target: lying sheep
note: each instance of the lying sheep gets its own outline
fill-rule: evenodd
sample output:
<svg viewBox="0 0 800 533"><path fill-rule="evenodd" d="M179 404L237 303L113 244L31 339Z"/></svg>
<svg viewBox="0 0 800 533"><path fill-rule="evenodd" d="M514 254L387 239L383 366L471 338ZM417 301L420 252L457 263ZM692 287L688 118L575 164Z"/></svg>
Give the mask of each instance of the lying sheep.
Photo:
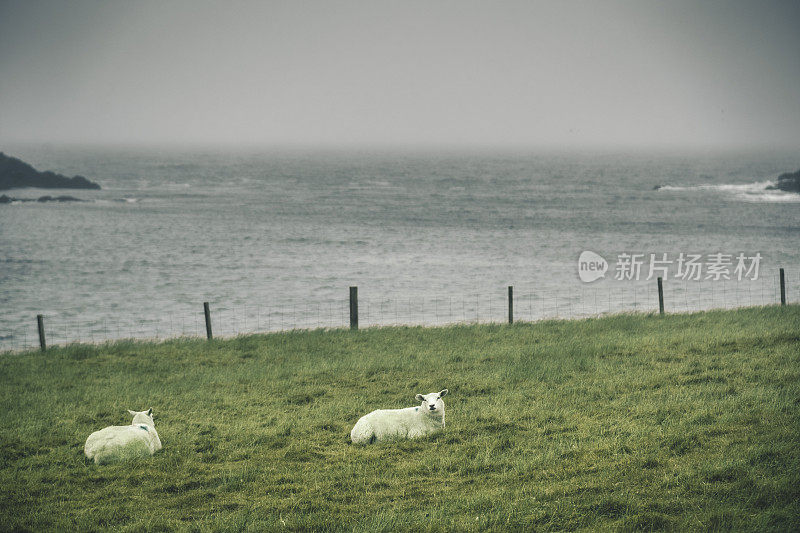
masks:
<svg viewBox="0 0 800 533"><path fill-rule="evenodd" d="M360 418L351 431L351 441L355 444L366 444L393 438L403 438L414 439L443 430L445 426L445 407L442 399L449 391L445 389L437 393L432 393L425 395L417 394L416 399L421 402L420 406L401 409L394 409L376 410Z"/></svg>
<svg viewBox="0 0 800 533"><path fill-rule="evenodd" d="M91 434L86 441L84 450L87 458L93 459L96 464L101 464L152 455L163 447L154 426L151 409L146 411L138 412L127 410L133 417L132 425L126 426L110 426Z"/></svg>

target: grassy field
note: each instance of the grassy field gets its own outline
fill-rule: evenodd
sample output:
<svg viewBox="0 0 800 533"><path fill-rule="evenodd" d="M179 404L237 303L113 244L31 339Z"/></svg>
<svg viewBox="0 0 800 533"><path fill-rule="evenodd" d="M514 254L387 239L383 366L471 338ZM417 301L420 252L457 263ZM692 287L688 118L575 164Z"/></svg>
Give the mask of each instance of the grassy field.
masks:
<svg viewBox="0 0 800 533"><path fill-rule="evenodd" d="M800 530L800 306L788 306L668 316L622 315L599 319L507 325L296 332L211 341L177 340L159 344L126 342L97 346L81 345L0 357L0 529L5 530L332 530L381 531L414 530L712 530ZM427 439L366 446L351 446L348 433L357 418L373 409L413 406L415 395L447 387L447 431ZM150 459L98 467L83 458L83 441L94 429L131 422L126 410L152 408L164 449Z"/></svg>

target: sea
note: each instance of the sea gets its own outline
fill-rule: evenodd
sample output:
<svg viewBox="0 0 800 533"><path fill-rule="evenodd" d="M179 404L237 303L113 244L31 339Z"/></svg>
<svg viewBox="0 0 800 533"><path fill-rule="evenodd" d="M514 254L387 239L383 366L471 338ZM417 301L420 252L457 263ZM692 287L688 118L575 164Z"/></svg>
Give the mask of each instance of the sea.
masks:
<svg viewBox="0 0 800 533"><path fill-rule="evenodd" d="M800 152L773 150L607 150L366 148L100 147L25 144L0 148L41 170L83 176L102 185L101 191L22 189L1 192L17 199L68 194L85 201L65 203L15 202L0 205L0 351L38 348L37 315L41 315L48 345L133 338L152 339L207 335L203 303L208 302L214 337L293 329L350 327L350 287L357 287L359 326L507 322L511 286L514 321L580 317L619 312L658 312L657 276L663 278L666 312L779 303L779 268L784 268L788 302L800 302L800 195L765 188L780 174L800 169Z"/></svg>

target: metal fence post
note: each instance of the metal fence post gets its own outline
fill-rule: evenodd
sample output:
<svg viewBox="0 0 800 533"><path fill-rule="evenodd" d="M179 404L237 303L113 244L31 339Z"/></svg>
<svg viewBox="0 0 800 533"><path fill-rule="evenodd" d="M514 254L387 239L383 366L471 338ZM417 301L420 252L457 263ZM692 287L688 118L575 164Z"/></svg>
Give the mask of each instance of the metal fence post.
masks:
<svg viewBox="0 0 800 533"><path fill-rule="evenodd" d="M45 331L44 328L43 315L38 313L37 318L38 331L40 343L41 350L43 353L46 349Z"/></svg>
<svg viewBox="0 0 800 533"><path fill-rule="evenodd" d="M352 286L349 288L350 304L350 330L358 330L358 291L357 286Z"/></svg>
<svg viewBox="0 0 800 533"><path fill-rule="evenodd" d="M205 321L207 336L209 340L213 338L211 320L210 310L208 302L204 302L204 309Z"/></svg>
<svg viewBox="0 0 800 533"><path fill-rule="evenodd" d="M513 325L513 286L508 286L508 323Z"/></svg>
<svg viewBox="0 0 800 533"><path fill-rule="evenodd" d="M781 305L784 306L786 305L785 282L785 278L784 269L780 267L779 271L780 275L780 289Z"/></svg>
<svg viewBox="0 0 800 533"><path fill-rule="evenodd" d="M658 277L657 280L658 289L659 305L659 312L662 316L664 313L664 299L663 292L662 277Z"/></svg>

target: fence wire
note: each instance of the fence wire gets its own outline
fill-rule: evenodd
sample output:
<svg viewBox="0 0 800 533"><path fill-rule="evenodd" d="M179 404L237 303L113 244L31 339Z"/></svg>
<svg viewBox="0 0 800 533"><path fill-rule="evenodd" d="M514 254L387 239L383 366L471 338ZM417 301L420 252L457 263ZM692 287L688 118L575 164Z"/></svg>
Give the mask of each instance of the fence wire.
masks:
<svg viewBox="0 0 800 533"><path fill-rule="evenodd" d="M361 293L358 299L358 325L363 327L506 323L509 311L507 287L498 290L454 296L438 296L384 297ZM42 314L47 346L77 343L99 343L129 339L158 341L177 338L206 338L206 327L202 301L195 306L139 317L128 315L107 315L101 319L88 320L79 312L67 310ZM532 287L513 287L513 321L518 322L533 322L546 319L578 319L618 313L659 312L659 302L655 279L648 282L599 286L586 285L574 288L538 290ZM211 302L211 323L214 338L223 338L249 334L299 330L350 328L350 304L343 289L345 299L276 306L256 303L231 307L219 302ZM756 281L663 281L665 313L678 313L780 304L780 283L776 272L763 275ZM29 321L13 329L0 325L0 352L39 349L39 338L36 317L31 316ZM786 303L800 303L800 272L785 278Z"/></svg>

